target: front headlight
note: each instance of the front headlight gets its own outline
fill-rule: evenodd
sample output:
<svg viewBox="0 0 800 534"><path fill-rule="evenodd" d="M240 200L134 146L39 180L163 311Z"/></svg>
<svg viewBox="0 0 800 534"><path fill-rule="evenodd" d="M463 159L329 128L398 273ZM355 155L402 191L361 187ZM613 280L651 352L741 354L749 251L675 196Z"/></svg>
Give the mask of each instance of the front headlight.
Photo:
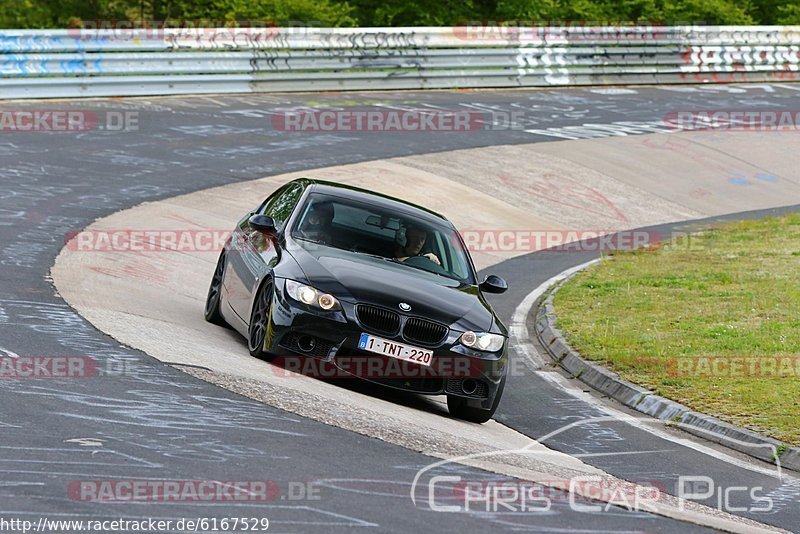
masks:
<svg viewBox="0 0 800 534"><path fill-rule="evenodd" d="M503 346L505 339L502 335L487 333L476 333L471 331L467 331L462 334L460 338L460 343L464 346L482 351L491 352L495 352L501 349Z"/></svg>
<svg viewBox="0 0 800 534"><path fill-rule="evenodd" d="M291 298L299 302L327 311L331 311L340 309L340 305L337 299L331 295L320 291L310 286L302 284L293 280L286 279L286 292Z"/></svg>

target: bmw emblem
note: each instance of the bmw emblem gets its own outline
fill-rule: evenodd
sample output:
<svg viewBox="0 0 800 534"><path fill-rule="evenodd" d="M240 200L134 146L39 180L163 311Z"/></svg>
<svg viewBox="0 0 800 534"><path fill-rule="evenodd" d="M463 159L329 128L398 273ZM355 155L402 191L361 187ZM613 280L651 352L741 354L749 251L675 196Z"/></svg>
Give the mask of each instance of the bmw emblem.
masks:
<svg viewBox="0 0 800 534"><path fill-rule="evenodd" d="M404 311L406 311L406 312L411 310L411 306L408 304L404 302L402 302L399 304L399 308Z"/></svg>

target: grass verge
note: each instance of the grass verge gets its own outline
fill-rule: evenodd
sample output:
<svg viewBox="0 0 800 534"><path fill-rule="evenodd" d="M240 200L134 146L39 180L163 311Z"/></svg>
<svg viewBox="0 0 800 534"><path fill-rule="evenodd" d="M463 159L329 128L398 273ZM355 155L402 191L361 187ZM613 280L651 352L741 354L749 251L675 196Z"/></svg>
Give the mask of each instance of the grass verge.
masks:
<svg viewBox="0 0 800 534"><path fill-rule="evenodd" d="M555 294L554 302L558 323L571 345L585 357L611 368L623 378L703 413L795 445L800 445L800 214L761 220L732 223L693 235L691 239L678 241L645 250L617 253L571 279Z"/></svg>

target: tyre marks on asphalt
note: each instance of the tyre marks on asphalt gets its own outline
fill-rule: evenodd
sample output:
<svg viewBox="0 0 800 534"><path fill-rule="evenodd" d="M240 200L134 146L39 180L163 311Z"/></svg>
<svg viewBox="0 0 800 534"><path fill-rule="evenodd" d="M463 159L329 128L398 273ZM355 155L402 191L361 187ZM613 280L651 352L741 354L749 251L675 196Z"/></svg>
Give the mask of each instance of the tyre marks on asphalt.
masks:
<svg viewBox="0 0 800 534"><path fill-rule="evenodd" d="M537 92L493 92L477 97L463 93L425 93L265 96L97 101L86 101L52 104L80 109L142 109L141 131L121 134L105 131L66 135L0 133L0 154L9 157L0 171L0 228L3 294L0 334L4 348L24 354L80 353L114 362L121 371L112 381L56 383L43 387L51 393L20 395L31 383L0 382L0 394L10 409L3 413L4 437L21 448L6 451L6 458L27 460L26 443L45 451L66 439L93 435L100 428L115 450L154 463L172 463L181 471L207 477L220 466L236 476L251 476L256 462L244 471L230 456L248 445L263 451L259 474L269 466L286 473L297 473L280 453L274 465L268 461L274 449L290 450L292 454L318 450L315 443L272 441L268 448L245 428L225 430L212 439L182 411L183 422L171 421L155 407L140 426L130 411L124 428L110 428L91 417L116 420L116 403L106 408L107 399L139 401L150 392L167 390L179 396L169 402L196 404L197 411L206 409L194 395L209 397L208 388L98 334L66 306L51 298L52 289L44 280L44 271L63 243L43 233L23 234L34 225L46 224L62 240L64 227L83 226L97 216L144 201L256 176L382 157L491 144L528 142L532 137L520 129L489 130L469 136L423 135L401 139L371 135L340 135L334 144L316 145L312 140L328 134L298 134L271 153L237 153L236 157L221 158L214 147L253 145L253 130L266 130L264 118L219 113L220 109L262 109L303 105L348 107L356 100L368 105L376 99L422 103L453 109L460 104L487 101L496 110L523 110L536 125L579 124L586 121L650 120L677 104L653 98L665 89L643 88L636 100L629 95L589 95L589 90ZM419 514L421 525L443 525L455 530L474 528L474 521L411 510L396 500L371 499L367 494L359 503L374 524L401 524L412 513ZM65 477L53 476L38 495L13 495L5 509L36 516L47 510L56 515L76 506L65 501L58 485ZM302 434L309 427L324 444L348 444L348 450L370 451L371 439L353 446L354 436L313 423L278 420L262 423ZM677 530L674 523L650 516L647 523L621 519L597 524L596 528ZM340 463L333 470L354 474L365 465L382 472L387 445L383 444L351 466ZM210 459L181 458L180 445L172 439L182 433L210 446ZM587 527L586 518L565 513L552 522L531 520L531 527ZM85 416L66 427L60 417L49 415L55 405L58 412L83 411ZM326 500L325 507L331 514L355 509L350 495L345 503ZM27 471L28 483L40 484L42 473L19 462L17 472ZM110 508L96 506L76 512L82 517L102 517ZM175 152L197 146L208 148L193 159ZM415 462L420 456L393 448L393 455ZM0 107L31 108L39 103L3 103ZM164 508L141 506L150 515L163 514ZM294 458L307 466L314 453ZM197 129L205 136L191 136L191 126L211 126ZM98 468L98 476L116 476L113 472ZM268 143L275 136L269 132L261 134ZM48 460L44 451L32 460ZM67 476L83 476L83 468ZM180 511L195 513L196 509L187 506ZM174 124L184 128L176 131L167 127ZM91 157L100 153L111 159ZM219 391L220 398L233 397ZM217 440L232 447L226 450Z"/></svg>

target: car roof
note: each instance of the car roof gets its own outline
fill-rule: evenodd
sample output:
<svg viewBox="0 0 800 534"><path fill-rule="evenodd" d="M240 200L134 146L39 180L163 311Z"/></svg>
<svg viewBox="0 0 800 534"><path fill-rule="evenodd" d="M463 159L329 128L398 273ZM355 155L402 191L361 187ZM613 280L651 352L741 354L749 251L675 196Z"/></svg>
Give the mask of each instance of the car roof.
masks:
<svg viewBox="0 0 800 534"><path fill-rule="evenodd" d="M433 222L444 223L453 228L452 223L444 216L434 211L424 207L398 198L350 185L309 178L301 178L294 181L307 183L311 192L321 193L364 202L373 205L403 212L404 214Z"/></svg>

